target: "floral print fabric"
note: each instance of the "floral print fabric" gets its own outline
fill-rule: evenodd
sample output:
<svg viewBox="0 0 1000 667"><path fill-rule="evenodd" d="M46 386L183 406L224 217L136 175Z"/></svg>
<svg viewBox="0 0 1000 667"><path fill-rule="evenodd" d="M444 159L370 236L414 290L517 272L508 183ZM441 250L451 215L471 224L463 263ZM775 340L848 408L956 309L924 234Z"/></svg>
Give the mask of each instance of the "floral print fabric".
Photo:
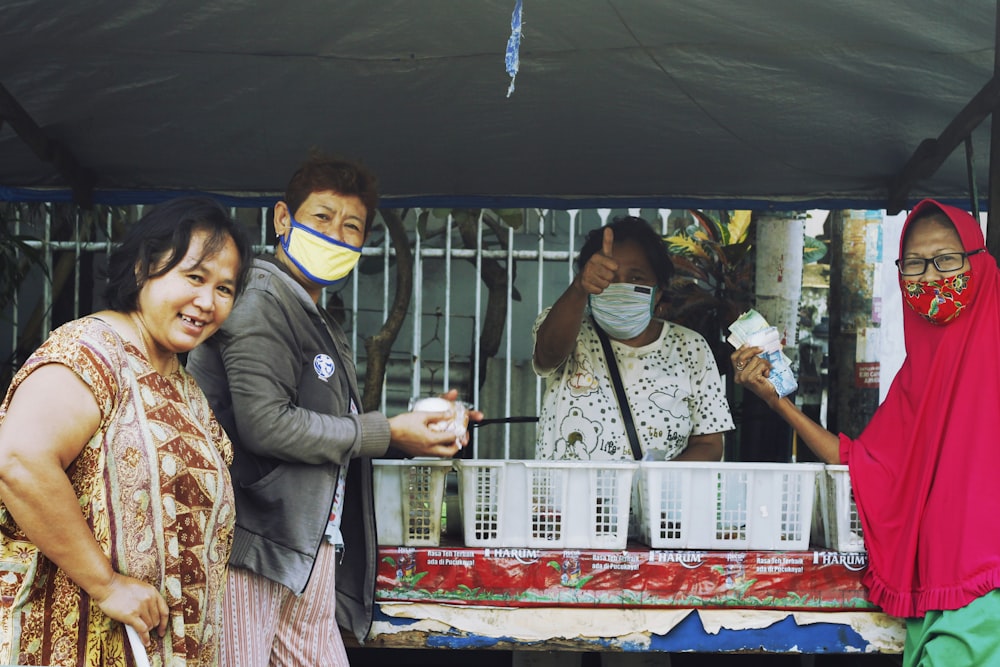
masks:
<svg viewBox="0 0 1000 667"><path fill-rule="evenodd" d="M968 304L967 294L971 279L971 272L965 272L936 281L921 282L900 278L904 302L919 315L930 322L937 324L945 324L955 319Z"/></svg>
<svg viewBox="0 0 1000 667"><path fill-rule="evenodd" d="M154 637L148 654L152 665L160 667L216 665L223 595L234 522L234 502L228 470L233 449L193 378L181 368L168 379L155 371L136 348L122 340L109 325L96 318L82 318L57 329L17 374L0 409L2 421L14 391L35 369L52 362L66 365L92 389L101 413L100 427L67 471L83 515L116 571L148 582L162 591L171 613L165 638ZM83 591L31 544L0 502L0 663L123 667L132 664L122 624L108 619Z"/></svg>

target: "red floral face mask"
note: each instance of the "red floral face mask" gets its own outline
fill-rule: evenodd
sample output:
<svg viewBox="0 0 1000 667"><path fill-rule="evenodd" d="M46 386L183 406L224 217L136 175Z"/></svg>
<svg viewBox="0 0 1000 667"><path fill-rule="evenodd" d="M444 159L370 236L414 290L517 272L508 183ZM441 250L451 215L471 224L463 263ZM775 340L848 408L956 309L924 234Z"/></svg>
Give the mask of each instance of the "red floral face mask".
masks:
<svg viewBox="0 0 1000 667"><path fill-rule="evenodd" d="M962 296L968 291L971 280L971 271L967 271L936 281L923 282L900 279L904 302L919 315L934 324L943 325L953 321L967 305L967 301Z"/></svg>

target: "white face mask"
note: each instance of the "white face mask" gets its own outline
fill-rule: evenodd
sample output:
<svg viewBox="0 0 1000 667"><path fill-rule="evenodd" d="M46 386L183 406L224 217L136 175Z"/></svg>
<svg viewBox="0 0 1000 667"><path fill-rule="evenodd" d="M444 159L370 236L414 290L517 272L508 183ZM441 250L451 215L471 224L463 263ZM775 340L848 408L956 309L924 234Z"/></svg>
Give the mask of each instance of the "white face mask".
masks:
<svg viewBox="0 0 1000 667"><path fill-rule="evenodd" d="M589 304L592 316L599 326L612 338L620 340L629 340L642 334L650 324L653 313L656 287L626 283L612 283L600 294L590 295Z"/></svg>

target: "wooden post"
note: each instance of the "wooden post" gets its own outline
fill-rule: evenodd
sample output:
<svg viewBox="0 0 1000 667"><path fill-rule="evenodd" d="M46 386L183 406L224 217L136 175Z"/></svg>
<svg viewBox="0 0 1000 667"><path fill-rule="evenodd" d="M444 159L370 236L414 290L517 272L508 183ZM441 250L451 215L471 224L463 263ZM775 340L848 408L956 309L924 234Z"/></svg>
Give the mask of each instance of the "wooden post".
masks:
<svg viewBox="0 0 1000 667"><path fill-rule="evenodd" d="M757 218L756 235L755 309L781 333L786 354L793 360L798 358L797 333L799 303L801 298L804 236L804 222L796 213L766 213ZM741 461L787 462L791 460L791 430L783 420L750 392L743 392L739 456Z"/></svg>
<svg viewBox="0 0 1000 667"><path fill-rule="evenodd" d="M831 259L829 364L830 400L828 408L828 428L834 432L842 432L851 437L857 437L871 418L878 405L879 389L876 367L867 361L869 357L866 335L873 327L873 293L877 230L881 224L868 218L865 211L837 211L831 218Z"/></svg>

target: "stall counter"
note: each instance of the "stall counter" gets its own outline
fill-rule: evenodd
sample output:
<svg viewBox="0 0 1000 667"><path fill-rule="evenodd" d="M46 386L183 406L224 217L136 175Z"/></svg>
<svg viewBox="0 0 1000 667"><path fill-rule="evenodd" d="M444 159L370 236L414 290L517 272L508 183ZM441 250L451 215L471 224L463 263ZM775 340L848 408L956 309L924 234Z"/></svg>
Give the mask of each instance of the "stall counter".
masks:
<svg viewBox="0 0 1000 667"><path fill-rule="evenodd" d="M466 648L734 652L756 651L818 653L901 652L905 631L903 621L885 615L868 601L861 579L867 563L865 554L828 551L660 551L632 544L623 551L437 547L380 547L375 621L366 646L410 648Z"/></svg>

